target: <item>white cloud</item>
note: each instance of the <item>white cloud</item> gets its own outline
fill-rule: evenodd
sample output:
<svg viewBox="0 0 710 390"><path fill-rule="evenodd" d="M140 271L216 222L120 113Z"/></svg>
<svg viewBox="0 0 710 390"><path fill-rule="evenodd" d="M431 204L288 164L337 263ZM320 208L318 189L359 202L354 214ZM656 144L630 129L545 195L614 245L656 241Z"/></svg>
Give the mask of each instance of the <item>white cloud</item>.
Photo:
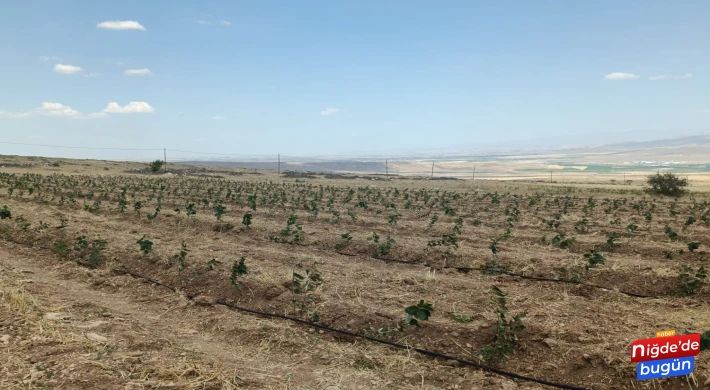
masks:
<svg viewBox="0 0 710 390"><path fill-rule="evenodd" d="M46 61L44 62L51 61L61 61L61 59L60 57L52 56L41 56L38 58L42 61Z"/></svg>
<svg viewBox="0 0 710 390"><path fill-rule="evenodd" d="M203 25L211 25L212 23L208 21L204 20L198 20L197 23Z"/></svg>
<svg viewBox="0 0 710 390"><path fill-rule="evenodd" d="M97 28L112 30L137 30L146 31L146 28L136 21L106 21L97 24Z"/></svg>
<svg viewBox="0 0 710 390"><path fill-rule="evenodd" d="M223 116L214 116L210 118L213 120L222 120L227 119Z"/></svg>
<svg viewBox="0 0 710 390"><path fill-rule="evenodd" d="M622 80L635 79L639 78L639 76L631 73L614 72L606 75L603 77L608 80Z"/></svg>
<svg viewBox="0 0 710 390"><path fill-rule="evenodd" d="M106 113L100 112L95 112L97 113L92 113L75 117L77 119L97 119L109 117L108 116Z"/></svg>
<svg viewBox="0 0 710 390"><path fill-rule="evenodd" d="M26 112L12 112L0 111L0 117L15 118L26 118L32 116L40 116L63 117L78 119L96 119L108 117L107 113L148 113L156 111L147 102L131 102L124 106L121 106L114 102L108 103L107 107L101 112L97 112L84 114L66 105L56 102L42 102L41 106L32 111Z"/></svg>
<svg viewBox="0 0 710 390"><path fill-rule="evenodd" d="M61 64L56 64L54 67L54 71L55 73L64 74L77 74L82 72L83 70L82 68L78 66Z"/></svg>
<svg viewBox="0 0 710 390"><path fill-rule="evenodd" d="M141 69L128 69L124 71L124 75L135 76L141 76L152 75L153 73L147 68L143 68Z"/></svg>
<svg viewBox="0 0 710 390"><path fill-rule="evenodd" d="M648 79L652 81L661 80L684 79L686 79L693 78L692 74L688 73L687 74L681 75L666 75L652 76Z"/></svg>
<svg viewBox="0 0 710 390"><path fill-rule="evenodd" d="M219 24L226 25L231 25L231 22L223 20L219 22L221 23Z"/></svg>
<svg viewBox="0 0 710 390"><path fill-rule="evenodd" d="M329 116L337 113L341 110L337 108L327 108L323 110L322 110L320 114L324 116Z"/></svg>
<svg viewBox="0 0 710 390"><path fill-rule="evenodd" d="M41 106L36 110L43 115L54 116L65 116L69 117L78 116L80 113L68 106L64 105L60 103L52 102L43 102Z"/></svg>
<svg viewBox="0 0 710 390"><path fill-rule="evenodd" d="M98 73L86 73L88 74L84 74L83 77L92 78L100 76L100 74Z"/></svg>
<svg viewBox="0 0 710 390"><path fill-rule="evenodd" d="M616 72L608 74L603 77L608 80L625 80L636 79L640 77L641 76L632 73Z"/></svg>
<svg viewBox="0 0 710 390"><path fill-rule="evenodd" d="M129 102L126 106L121 106L115 102L110 102L107 106L102 112L107 113L150 113L156 110L146 102Z"/></svg>
<svg viewBox="0 0 710 390"><path fill-rule="evenodd" d="M29 117L32 114L28 112L14 112L0 111L0 117L5 118L12 118L16 119Z"/></svg>
<svg viewBox="0 0 710 390"><path fill-rule="evenodd" d="M55 102L43 102L40 107L38 107L32 111L11 113L10 112L0 111L0 117L17 118L26 118L32 116L41 116L64 117L76 119L93 119L106 117L106 114L98 112L99 113L84 114L63 104Z"/></svg>

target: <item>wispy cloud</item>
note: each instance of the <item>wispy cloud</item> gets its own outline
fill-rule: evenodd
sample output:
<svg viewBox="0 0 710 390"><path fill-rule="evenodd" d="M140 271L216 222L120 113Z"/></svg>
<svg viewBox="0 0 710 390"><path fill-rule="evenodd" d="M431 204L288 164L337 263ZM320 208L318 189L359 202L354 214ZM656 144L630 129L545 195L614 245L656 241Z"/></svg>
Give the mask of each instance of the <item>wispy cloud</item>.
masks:
<svg viewBox="0 0 710 390"><path fill-rule="evenodd" d="M56 56L40 56L39 59L46 62L49 61L61 61L61 58Z"/></svg>
<svg viewBox="0 0 710 390"><path fill-rule="evenodd" d="M81 67L72 65L64 64L55 64L54 68L54 72L56 73L63 74L78 74L82 72L83 70Z"/></svg>
<svg viewBox="0 0 710 390"><path fill-rule="evenodd" d="M156 110L146 102L129 102L126 106L121 106L115 102L110 102L107 106L102 112L107 113L151 113Z"/></svg>
<svg viewBox="0 0 710 390"><path fill-rule="evenodd" d="M97 28L105 29L110 30L137 30L146 31L146 28L136 21L131 21L129 20L125 21L121 21L117 20L115 21L107 21L101 22L97 24Z"/></svg>
<svg viewBox="0 0 710 390"><path fill-rule="evenodd" d="M227 119L223 116L218 116L220 115L211 117L211 120L222 120Z"/></svg>
<svg viewBox="0 0 710 390"><path fill-rule="evenodd" d="M212 15L206 14L202 14L200 15L201 19L196 20L196 23L202 25L217 25L217 24L225 26L230 26L232 23L229 21L217 18Z"/></svg>
<svg viewBox="0 0 710 390"><path fill-rule="evenodd" d="M32 114L28 112L16 112L0 111L0 117L3 118L11 118L16 119L25 118L29 117Z"/></svg>
<svg viewBox="0 0 710 390"><path fill-rule="evenodd" d="M334 115L340 111L340 109L336 108L326 108L320 112L321 115L326 116Z"/></svg>
<svg viewBox="0 0 710 390"><path fill-rule="evenodd" d="M83 77L92 78L100 76L100 74L98 73L86 73L88 74L84 74Z"/></svg>
<svg viewBox="0 0 710 390"><path fill-rule="evenodd" d="M613 72L615 73L611 73L604 76L604 79L609 80L623 80L636 79L640 77L641 76L635 75L637 74L618 72Z"/></svg>
<svg viewBox="0 0 710 390"><path fill-rule="evenodd" d="M687 73L683 75L663 75L653 76L649 77L649 80L653 81L662 80L667 80L684 79L688 79L693 77L691 73Z"/></svg>
<svg viewBox="0 0 710 390"><path fill-rule="evenodd" d="M124 75L133 76L143 76L152 75L153 73L147 68L143 68L141 69L128 69L124 71Z"/></svg>
<svg viewBox="0 0 710 390"><path fill-rule="evenodd" d="M40 106L29 112L17 112L13 113L4 111L0 111L0 117L14 118L18 119L23 118L27 118L33 116L65 117L75 119L95 119L107 117L105 113L98 112L96 113L84 114L66 105L56 102L43 102Z"/></svg>
<svg viewBox="0 0 710 390"><path fill-rule="evenodd" d="M150 113L156 110L146 102L131 102L122 107L117 102L110 102L102 112L97 112L84 114L66 105L56 102L43 102L40 106L31 111L23 112L14 112L0 111L0 117L18 119L39 116L62 117L76 119L96 119L105 118L109 116L108 114L145 113Z"/></svg>

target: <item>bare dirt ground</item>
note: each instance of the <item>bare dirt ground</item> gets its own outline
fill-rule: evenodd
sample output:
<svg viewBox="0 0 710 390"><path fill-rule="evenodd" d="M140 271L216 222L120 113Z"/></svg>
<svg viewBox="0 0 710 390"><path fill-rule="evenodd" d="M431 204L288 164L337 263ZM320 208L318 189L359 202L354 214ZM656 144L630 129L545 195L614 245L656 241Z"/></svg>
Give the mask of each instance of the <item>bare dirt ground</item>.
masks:
<svg viewBox="0 0 710 390"><path fill-rule="evenodd" d="M106 271L88 270L71 263L50 265L32 250L11 244L0 252L1 310L0 389L241 389L305 389L440 388L428 372L446 372L455 377L453 388L517 388L513 382L407 353L356 340L340 340L308 328L277 320L269 320L233 312L223 306L199 306L184 296L131 277Z"/></svg>
<svg viewBox="0 0 710 390"><path fill-rule="evenodd" d="M136 164L66 161L58 167L7 167L3 171L17 174L0 177L0 207L7 205L13 216L0 222L0 388L109 389L139 388L408 389L524 389L545 388L529 381L513 380L456 363L280 320L262 318L213 304L218 299L259 311L308 318L318 312L317 323L483 363L479 350L495 341L497 315L485 292L494 285L508 294L509 315L528 313L513 353L497 367L523 376L594 389L653 388L710 388L710 360L701 352L692 377L638 382L628 356L630 342L666 329L701 333L710 329L709 290L703 282L688 297L677 297L681 264L697 270L708 262L707 193L678 201L650 198L632 188L457 181L350 178L286 178L264 171L262 175L224 173L254 171L238 169L210 172L222 179L176 175L143 175L124 171L141 167ZM419 328L405 324L403 333L393 329L407 307L421 300L434 303L432 317ZM312 292L297 297L292 285L293 274L314 263L325 282ZM242 256L250 270L237 290L229 280L233 263ZM302 239L292 244L293 236L280 235L292 213L302 227ZM180 289L177 293L113 270L128 269ZM559 280L546 281L450 267L504 268L519 275ZM366 239L374 233L397 240L387 253L377 253L379 247ZM459 220L458 248L427 245L451 234ZM585 253L598 248L607 261L586 271ZM143 237L154 243L150 253L140 253L137 241ZM575 237L567 246L552 245L555 237ZM213 207L224 204L226 214L217 223ZM681 240L669 240L665 226L680 234ZM700 249L690 253L685 244L700 240ZM253 223L248 231L241 221L250 211ZM93 259L90 245L106 242ZM612 233L618 237L612 246L602 249ZM188 250L183 262L178 259L183 242ZM497 253L491 253L491 238L497 239ZM126 210L119 211L123 187ZM353 239L340 247L346 231ZM471 317L461 322L451 312ZM185 215L191 202L196 215ZM384 261L378 258L407 261L411 264ZM577 277L585 284L565 283ZM651 296L642 299L622 292ZM40 175L22 177L22 171Z"/></svg>

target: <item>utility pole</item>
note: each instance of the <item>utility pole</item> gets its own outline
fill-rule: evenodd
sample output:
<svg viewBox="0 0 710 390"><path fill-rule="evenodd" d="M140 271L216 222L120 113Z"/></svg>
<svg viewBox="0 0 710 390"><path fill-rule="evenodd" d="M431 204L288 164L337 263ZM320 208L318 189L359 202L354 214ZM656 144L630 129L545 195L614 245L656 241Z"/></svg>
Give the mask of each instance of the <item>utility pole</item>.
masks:
<svg viewBox="0 0 710 390"><path fill-rule="evenodd" d="M388 160L385 161L386 172L386 176L388 179Z"/></svg>
<svg viewBox="0 0 710 390"><path fill-rule="evenodd" d="M550 171L550 183L552 183L552 171Z"/></svg>
<svg viewBox="0 0 710 390"><path fill-rule="evenodd" d="M280 154L278 154L278 174L280 174Z"/></svg>
<svg viewBox="0 0 710 390"><path fill-rule="evenodd" d="M476 168L475 164L473 168L472 181L475 181L475 166Z"/></svg>
<svg viewBox="0 0 710 390"><path fill-rule="evenodd" d="M623 185L626 185L625 172L624 173L624 181Z"/></svg>
<svg viewBox="0 0 710 390"><path fill-rule="evenodd" d="M164 148L164 165L167 166L166 152L166 148Z"/></svg>
<svg viewBox="0 0 710 390"><path fill-rule="evenodd" d="M434 162L432 162L431 177L432 178L433 178L434 168Z"/></svg>

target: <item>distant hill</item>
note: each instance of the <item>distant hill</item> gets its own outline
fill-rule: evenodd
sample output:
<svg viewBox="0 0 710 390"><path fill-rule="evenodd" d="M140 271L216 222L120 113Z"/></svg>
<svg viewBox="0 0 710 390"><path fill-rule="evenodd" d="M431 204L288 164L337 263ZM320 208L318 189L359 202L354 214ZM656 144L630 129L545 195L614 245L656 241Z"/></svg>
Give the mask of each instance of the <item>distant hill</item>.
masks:
<svg viewBox="0 0 710 390"><path fill-rule="evenodd" d="M658 140L623 142L605 145L583 146L529 150L513 148L477 153L462 151L424 151L407 155L395 155L391 154L360 156L325 156L302 157L295 161L281 162L281 171L380 173L386 173L385 159L389 159L389 174L415 172L425 175L434 161L437 171L452 171L472 172L478 163L479 169L494 171L513 171L518 168L534 167L534 169L556 164L584 166L588 165L617 166L628 168L632 166L663 166L669 164L701 165L710 164L710 134ZM179 164L221 167L233 167L251 169L268 169L275 170L279 167L276 161L262 160L238 161L206 159L174 162Z"/></svg>

